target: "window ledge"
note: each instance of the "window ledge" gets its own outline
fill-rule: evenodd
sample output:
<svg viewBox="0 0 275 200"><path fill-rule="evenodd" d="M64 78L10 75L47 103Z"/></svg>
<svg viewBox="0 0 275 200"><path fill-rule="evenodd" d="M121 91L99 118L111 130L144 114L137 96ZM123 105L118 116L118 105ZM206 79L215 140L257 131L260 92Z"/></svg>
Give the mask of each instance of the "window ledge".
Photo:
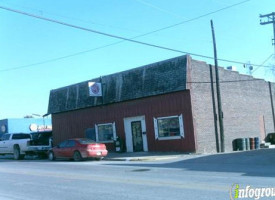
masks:
<svg viewBox="0 0 275 200"><path fill-rule="evenodd" d="M174 140L181 139L184 137L178 136L171 136L169 137L159 137L158 140Z"/></svg>

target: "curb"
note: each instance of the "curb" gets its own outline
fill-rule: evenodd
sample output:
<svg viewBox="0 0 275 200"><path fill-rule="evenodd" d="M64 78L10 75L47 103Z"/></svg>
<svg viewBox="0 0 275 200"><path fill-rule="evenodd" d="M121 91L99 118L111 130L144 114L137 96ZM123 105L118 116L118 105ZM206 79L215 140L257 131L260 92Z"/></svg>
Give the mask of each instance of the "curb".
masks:
<svg viewBox="0 0 275 200"><path fill-rule="evenodd" d="M154 161L169 160L178 158L181 156L173 156L159 157L155 156L153 157L133 157L117 158L104 158L104 160L109 161L134 161L132 162L137 161Z"/></svg>

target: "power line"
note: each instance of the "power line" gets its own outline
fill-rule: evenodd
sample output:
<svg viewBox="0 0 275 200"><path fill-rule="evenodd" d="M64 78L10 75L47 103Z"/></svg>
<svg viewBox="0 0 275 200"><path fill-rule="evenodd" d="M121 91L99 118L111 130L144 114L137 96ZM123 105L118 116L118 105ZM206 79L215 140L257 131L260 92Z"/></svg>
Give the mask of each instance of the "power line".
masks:
<svg viewBox="0 0 275 200"><path fill-rule="evenodd" d="M143 36L149 35L157 32L172 28L180 25L194 21L207 16L214 14L227 9L243 4L248 2L252 0L247 0L234 4L230 5L214 11L198 16L181 22L168 26L162 28L146 33L142 35L140 35L140 37Z"/></svg>
<svg viewBox="0 0 275 200"><path fill-rule="evenodd" d="M136 36L130 39L134 39L136 38L145 36L158 32L175 27L180 25L194 21L207 16L217 13L221 11L223 11L231 8L248 2L252 0L244 0L246 1L242 1L238 3L230 5L214 11L212 11L208 13L192 18L175 24L171 25L152 31ZM92 22L92 23L96 24L93 22ZM62 15L61 17L63 17Z"/></svg>
<svg viewBox="0 0 275 200"><path fill-rule="evenodd" d="M9 8L1 6L0 5L0 9L2 9L20 14L35 18L54 23L73 28L78 29L85 31L90 32L97 34L103 35L105 36L123 40L126 41L139 44L153 47L171 51L179 53L189 54L191 55L198 56L211 59L211 57L197 54L187 52L170 48L152 44L139 41L127 38L120 36L115 35L99 31L83 27L56 20L40 16L39 16L25 12Z"/></svg>
<svg viewBox="0 0 275 200"><path fill-rule="evenodd" d="M179 15L173 13L165 9L161 8L157 6L142 0L134 0L137 2L146 6L154 9L159 11L170 15L175 17L182 18L186 18Z"/></svg>
<svg viewBox="0 0 275 200"><path fill-rule="evenodd" d="M259 81L263 81L263 79L246 79L248 80L244 79L246 80L233 80L219 81L219 83L230 83L245 82L250 82ZM188 82L186 83L197 84L209 84L212 82L206 81L197 82L191 81L193 82ZM212 83L216 83L215 81Z"/></svg>
<svg viewBox="0 0 275 200"><path fill-rule="evenodd" d="M264 67L265 67L264 64L275 54L271 54L263 63L250 73L252 74L256 72L254 71L257 71L259 68ZM271 66L270 65L270 67L271 67Z"/></svg>
<svg viewBox="0 0 275 200"><path fill-rule="evenodd" d="M24 15L51 22L66 26L73 28L82 30L114 38L123 40L118 42L107 45L90 50L77 53L66 56L45 61L28 65L12 68L1 70L0 71L9 71L13 70L27 67L35 65L42 64L74 56L91 51L92 51L109 46L120 43L123 41L127 41L139 44L153 47L171 51L179 53L187 54L195 56L209 59L213 59L213 57L183 51L161 46L143 42L135 40L132 39L143 36L172 27L173 26L171 26L161 29L153 31L152 32L137 36L131 39L111 34L102 32L95 30L63 22L48 18L35 15L21 11L1 6L0 7L0 8L6 10ZM214 13L246 2L250 1L252 0L247 0L236 4L234 4L225 8L220 9L210 13ZM238 64L244 64L244 62L230 60L224 59L219 59L217 60ZM187 21L185 21L185 23L202 17L203 16L209 15L210 14L206 14ZM259 66L261 65L253 64L255 66ZM182 22L183 23L178 23L178 25L184 23ZM172 25L175 26L177 25Z"/></svg>
<svg viewBox="0 0 275 200"><path fill-rule="evenodd" d="M53 62L71 57L77 56L82 54L94 51L111 46L124 42L124 40L120 40L122 41L112 43L107 45L105 45L91 49L75 53L68 55L55 58L39 62L25 65L11 68L0 70L2 72L6 71L10 71L20 69L38 65L40 65L48 63ZM207 16L233 7L247 2L251 0L247 0L234 4L230 5L220 9L213 11L185 21L165 27L149 32L133 37L130 39L134 39L145 36L161 31L178 26L189 22L194 21ZM194 55L195 54L189 53L190 55ZM211 57L208 58L212 59ZM96 24L93 22L92 22L92 23ZM60 16L63 17L65 16Z"/></svg>
<svg viewBox="0 0 275 200"><path fill-rule="evenodd" d="M50 12L39 9L32 8L27 6L23 6L16 4L14 4L9 2L8 4L12 6L19 7L25 9L31 10L37 12L35 13L40 13L42 15L46 14L71 20L76 21L82 22L88 24L92 24L97 26L101 26L115 29L127 31L138 33L140 33L139 31L123 27L111 25L109 24L98 23L88 19L89 20L86 20L78 18L66 16Z"/></svg>
<svg viewBox="0 0 275 200"><path fill-rule="evenodd" d="M118 42L106 45L92 49L76 53L60 57L47 60L43 61L30 64L20 66L11 68L4 69L0 70L0 72L3 72L16 70L29 67L33 66L40 65L53 62L57 61L71 57L77 56L86 53L100 49L110 46L114 45L115 44L121 43L123 41L120 41Z"/></svg>
<svg viewBox="0 0 275 200"><path fill-rule="evenodd" d="M12 68L1 70L0 71L8 71L15 70L32 66L39 65L64 59L67 58L90 52L107 47L121 43L125 41L123 38L122 41L117 42L113 43L92 49L76 53L52 59L30 64ZM233 7L247 2L252 0L246 0L241 2L222 8L205 14L188 20L159 29L143 34L136 36L130 39L134 39L145 36L161 31L190 22L201 18L215 13L219 12L223 10L228 9ZM0 8L5 9L9 11L15 12L17 13L26 15L37 18L42 19L42 17L36 16L31 14L16 10L0 6ZM185 52L180 51L179 53L189 54L195 56L202 57L210 59L214 59L212 57L196 54ZM240 64L244 64L241 62L237 63Z"/></svg>

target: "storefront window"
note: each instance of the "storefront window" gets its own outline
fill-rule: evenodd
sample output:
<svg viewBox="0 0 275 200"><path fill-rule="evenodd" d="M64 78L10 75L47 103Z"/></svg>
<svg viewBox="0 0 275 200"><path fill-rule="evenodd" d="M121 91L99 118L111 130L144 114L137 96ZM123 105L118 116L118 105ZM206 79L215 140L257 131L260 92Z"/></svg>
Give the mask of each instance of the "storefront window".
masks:
<svg viewBox="0 0 275 200"><path fill-rule="evenodd" d="M113 142L113 138L117 137L116 136L115 125L115 123L109 123L107 124L100 124L96 125L96 138L98 142Z"/></svg>
<svg viewBox="0 0 275 200"><path fill-rule="evenodd" d="M182 115L178 116L172 116L166 117L154 118L155 134L156 139L179 139L184 136L183 128L183 124Z"/></svg>

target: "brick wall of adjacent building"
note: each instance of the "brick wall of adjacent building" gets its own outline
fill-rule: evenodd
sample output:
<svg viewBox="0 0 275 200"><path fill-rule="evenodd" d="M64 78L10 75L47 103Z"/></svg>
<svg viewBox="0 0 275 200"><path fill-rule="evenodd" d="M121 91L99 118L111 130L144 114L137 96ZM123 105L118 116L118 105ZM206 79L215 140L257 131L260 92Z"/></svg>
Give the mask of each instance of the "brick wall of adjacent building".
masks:
<svg viewBox="0 0 275 200"><path fill-rule="evenodd" d="M224 126L225 148L226 151L232 151L232 140L238 138L255 137L259 137L263 138L265 133L274 132L274 128L272 115L270 95L268 82L260 79L255 79L247 75L242 75L237 72L226 70L222 68L219 68L220 80L221 81L220 86L222 105L224 118ZM212 98L211 93L210 76L209 65L203 62L192 60L189 56L187 63L187 88L191 90L192 110L193 114L194 130L196 137L197 152L215 152L216 150L214 122ZM273 102L274 100L274 83L272 86ZM213 77L215 82L214 66L213 69ZM215 92L216 95L216 84L214 84Z"/></svg>

